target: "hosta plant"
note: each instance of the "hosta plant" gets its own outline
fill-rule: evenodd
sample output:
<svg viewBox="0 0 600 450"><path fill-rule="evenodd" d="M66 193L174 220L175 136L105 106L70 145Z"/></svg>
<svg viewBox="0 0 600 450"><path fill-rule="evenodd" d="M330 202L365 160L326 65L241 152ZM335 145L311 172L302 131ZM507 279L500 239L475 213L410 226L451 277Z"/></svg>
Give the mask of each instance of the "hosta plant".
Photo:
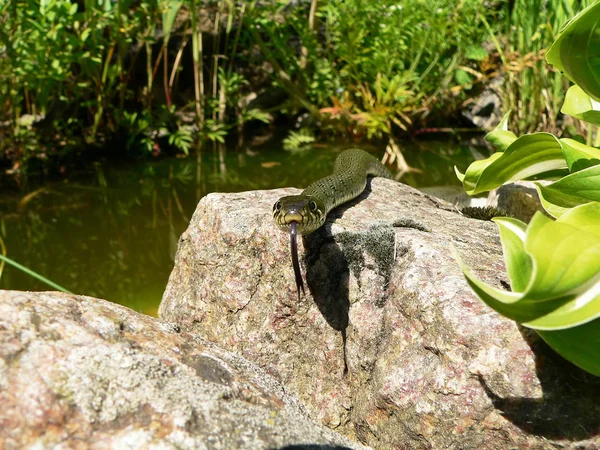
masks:
<svg viewBox="0 0 600 450"><path fill-rule="evenodd" d="M535 133L518 137L509 131L505 116L500 125L486 137L498 150L489 158L473 163L464 174L456 171L467 192L471 195L490 190L510 181L530 179L557 180L548 185L536 184L541 203L548 215L538 212L528 225L513 218L495 218L500 231L506 266L512 291L498 289L481 283L461 261L461 267L470 286L485 303L504 316L535 330L551 347L565 358L592 374L600 377L600 149L592 145L591 133L587 143L577 139L558 138L548 133ZM562 31L547 53L546 60L576 84L567 91L562 112L591 123L590 130L600 123L600 35L600 2L596 2L573 18Z"/></svg>
<svg viewBox="0 0 600 450"><path fill-rule="evenodd" d="M600 376L600 203L591 202L571 209L555 221L538 211L528 225L513 218L497 218L493 219L499 227L506 267L511 284L511 292L489 286L477 279L462 262L461 267L469 284L477 295L489 306L501 314L537 331L545 341L566 359L595 375Z"/></svg>

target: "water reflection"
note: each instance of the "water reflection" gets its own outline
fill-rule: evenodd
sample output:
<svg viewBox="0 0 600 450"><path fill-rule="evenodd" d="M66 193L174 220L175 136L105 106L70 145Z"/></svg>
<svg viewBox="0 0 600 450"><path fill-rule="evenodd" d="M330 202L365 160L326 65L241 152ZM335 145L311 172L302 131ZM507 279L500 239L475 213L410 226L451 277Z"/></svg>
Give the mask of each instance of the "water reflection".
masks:
<svg viewBox="0 0 600 450"><path fill-rule="evenodd" d="M107 299L149 314L155 315L172 266L179 236L187 226L199 199L210 192L229 192L292 186L303 187L330 172L335 155L349 145L340 145L294 153L286 152L278 148L234 150L218 145L206 149L196 157L181 159L168 159L128 165L95 164L91 170L41 185L32 180L21 180L21 186L5 184L0 192L0 234L6 245L7 256L45 276L73 292ZM423 171L405 175L403 181L414 186L457 184L453 169L455 164L463 171L473 159L473 147L442 142L429 143L430 151L422 146L404 150L408 164ZM48 286L7 265L0 279L0 289L47 290ZM371 149L380 155L383 149Z"/></svg>

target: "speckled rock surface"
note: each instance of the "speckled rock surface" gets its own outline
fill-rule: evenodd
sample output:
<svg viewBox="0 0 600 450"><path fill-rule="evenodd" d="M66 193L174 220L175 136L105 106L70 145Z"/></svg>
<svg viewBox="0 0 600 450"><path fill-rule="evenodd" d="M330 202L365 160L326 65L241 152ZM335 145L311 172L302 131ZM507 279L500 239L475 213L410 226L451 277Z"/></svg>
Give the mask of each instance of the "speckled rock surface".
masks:
<svg viewBox="0 0 600 450"><path fill-rule="evenodd" d="M254 365L176 327L103 300L55 293L32 293L0 291L0 448L4 450L19 449L200 449L363 448L308 418L304 408L274 380Z"/></svg>
<svg viewBox="0 0 600 450"><path fill-rule="evenodd" d="M544 211L535 188L534 182L530 181L519 181L503 185L489 192L487 203L488 205L500 208L505 211L511 216L528 223L537 211ZM550 182L543 180L537 182L546 185L550 184Z"/></svg>
<svg viewBox="0 0 600 450"><path fill-rule="evenodd" d="M289 252L289 238L272 224L271 207L280 196L298 193L296 189L209 195L201 200L187 231L181 237L175 265L160 308L161 317L195 331L252 360L280 379L289 391L297 395L324 424L379 449L440 449L575 448L573 442L594 447L600 427L600 390L595 380L552 354L538 338L492 312L472 294L451 254L451 243L482 279L499 287L506 284L498 235L495 224L464 218L450 206L392 180L374 179L363 196L333 212L324 228L306 237L299 247L304 257L303 272L308 284L307 296L297 300Z"/></svg>

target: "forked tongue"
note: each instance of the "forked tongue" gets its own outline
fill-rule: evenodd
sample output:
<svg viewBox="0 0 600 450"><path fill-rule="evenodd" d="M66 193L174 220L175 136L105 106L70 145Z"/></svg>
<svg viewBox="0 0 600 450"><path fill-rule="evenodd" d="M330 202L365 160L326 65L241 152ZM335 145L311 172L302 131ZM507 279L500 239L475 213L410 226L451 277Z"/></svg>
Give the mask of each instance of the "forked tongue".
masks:
<svg viewBox="0 0 600 450"><path fill-rule="evenodd" d="M290 227L290 243L292 260L296 283L298 295L298 299L300 300L300 291L305 294L303 282L301 274L298 256L297 243L297 232L296 230L297 222L293 221Z"/></svg>

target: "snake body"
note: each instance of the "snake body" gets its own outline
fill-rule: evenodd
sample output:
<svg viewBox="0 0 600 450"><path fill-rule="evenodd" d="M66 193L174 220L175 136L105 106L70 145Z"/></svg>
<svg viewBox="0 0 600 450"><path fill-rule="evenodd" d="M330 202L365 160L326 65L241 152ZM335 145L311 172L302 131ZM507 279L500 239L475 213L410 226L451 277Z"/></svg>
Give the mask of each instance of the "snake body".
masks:
<svg viewBox="0 0 600 450"><path fill-rule="evenodd" d="M318 180L310 185L299 195L281 197L273 206L273 216L276 224L283 231L290 233L290 241L298 294L304 290L298 261L296 240L298 234L305 235L314 231L323 225L329 212L338 206L355 198L363 192L366 186L368 176L375 176L391 178L391 174L375 157L360 149L349 149L341 153L336 159L332 174Z"/></svg>

